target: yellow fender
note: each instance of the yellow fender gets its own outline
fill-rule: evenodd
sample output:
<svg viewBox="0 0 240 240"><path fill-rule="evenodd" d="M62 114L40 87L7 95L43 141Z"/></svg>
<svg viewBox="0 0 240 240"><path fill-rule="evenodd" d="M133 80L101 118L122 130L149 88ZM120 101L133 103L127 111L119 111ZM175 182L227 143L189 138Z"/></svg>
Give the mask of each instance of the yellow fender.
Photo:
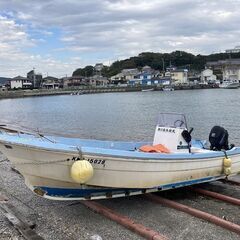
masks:
<svg viewBox="0 0 240 240"><path fill-rule="evenodd" d="M223 159L223 166L224 174L226 175L230 175L231 173L232 160L230 158L226 157Z"/></svg>
<svg viewBox="0 0 240 240"><path fill-rule="evenodd" d="M226 168L230 168L232 164L232 160L229 158L225 157L223 161L224 167Z"/></svg>
<svg viewBox="0 0 240 240"><path fill-rule="evenodd" d="M85 183L91 179L93 175L94 171L92 165L88 161L84 160L79 160L77 161L76 161L72 164L70 173L71 177L75 182L83 184L84 183Z"/></svg>

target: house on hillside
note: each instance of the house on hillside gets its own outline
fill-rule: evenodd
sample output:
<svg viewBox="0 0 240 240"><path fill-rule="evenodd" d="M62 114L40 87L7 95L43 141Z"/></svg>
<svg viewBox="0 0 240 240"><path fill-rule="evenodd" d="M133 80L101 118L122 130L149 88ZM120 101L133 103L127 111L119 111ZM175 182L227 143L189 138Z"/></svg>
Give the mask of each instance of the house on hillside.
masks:
<svg viewBox="0 0 240 240"><path fill-rule="evenodd" d="M227 59L225 60L221 60L212 62L208 62L207 61L206 66L212 69L214 74L216 74L220 80L236 80L240 81L240 59Z"/></svg>
<svg viewBox="0 0 240 240"><path fill-rule="evenodd" d="M31 80L27 78L21 76L17 76L10 80L10 88L13 89L31 89L33 86L33 84Z"/></svg>
<svg viewBox="0 0 240 240"><path fill-rule="evenodd" d="M240 53L240 46L237 46L232 49L228 49L224 51L227 53Z"/></svg>
<svg viewBox="0 0 240 240"><path fill-rule="evenodd" d="M102 70L104 67L105 66L101 63L97 63L97 65L96 63L94 67L95 73L96 75L100 75L101 77L102 73Z"/></svg>
<svg viewBox="0 0 240 240"><path fill-rule="evenodd" d="M134 79L140 72L137 68L132 68L134 69L124 69L119 73L115 75L110 78L111 82L116 84L121 83L126 83L130 80Z"/></svg>

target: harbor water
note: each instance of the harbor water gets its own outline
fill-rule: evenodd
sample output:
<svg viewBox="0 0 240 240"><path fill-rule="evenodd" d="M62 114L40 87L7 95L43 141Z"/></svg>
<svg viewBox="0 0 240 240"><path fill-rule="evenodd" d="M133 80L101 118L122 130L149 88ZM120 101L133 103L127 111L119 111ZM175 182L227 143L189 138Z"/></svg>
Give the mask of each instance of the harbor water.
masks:
<svg viewBox="0 0 240 240"><path fill-rule="evenodd" d="M106 93L102 94L49 96L43 97L34 97L14 99L5 99L0 101L0 114L2 122L8 122L36 129L44 133L95 139L130 140L152 140L159 112L177 112L186 114L189 127L194 127L193 138L207 139L211 128L215 125L220 125L227 129L229 133L230 142L240 146L240 89L206 89L204 90L187 90L168 92L163 92L159 91L153 92Z"/></svg>

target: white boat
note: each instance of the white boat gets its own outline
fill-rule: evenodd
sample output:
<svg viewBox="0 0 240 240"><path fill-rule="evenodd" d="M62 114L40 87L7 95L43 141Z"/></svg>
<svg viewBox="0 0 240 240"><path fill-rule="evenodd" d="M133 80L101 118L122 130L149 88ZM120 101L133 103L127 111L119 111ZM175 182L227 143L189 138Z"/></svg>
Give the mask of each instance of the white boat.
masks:
<svg viewBox="0 0 240 240"><path fill-rule="evenodd" d="M235 89L239 88L240 84L239 86L239 81L235 80L236 81L230 80L225 80L222 82L223 83L219 85L220 88L229 89Z"/></svg>
<svg viewBox="0 0 240 240"><path fill-rule="evenodd" d="M165 87L164 86L163 91L173 91L176 90L172 87Z"/></svg>
<svg viewBox="0 0 240 240"><path fill-rule="evenodd" d="M165 113L160 115L156 128L153 142L125 142L90 140L60 137L44 136L38 133L34 133L2 126L0 133L0 150L23 176L26 184L34 193L46 198L56 200L84 200L126 196L176 188L221 179L240 172L240 147L228 148L227 131L219 127L214 127L210 134L211 144L211 150L204 147L206 141L192 140L187 128L185 116L181 114Z"/></svg>
<svg viewBox="0 0 240 240"><path fill-rule="evenodd" d="M140 91L145 92L154 91L154 88L151 88L147 89L143 89Z"/></svg>

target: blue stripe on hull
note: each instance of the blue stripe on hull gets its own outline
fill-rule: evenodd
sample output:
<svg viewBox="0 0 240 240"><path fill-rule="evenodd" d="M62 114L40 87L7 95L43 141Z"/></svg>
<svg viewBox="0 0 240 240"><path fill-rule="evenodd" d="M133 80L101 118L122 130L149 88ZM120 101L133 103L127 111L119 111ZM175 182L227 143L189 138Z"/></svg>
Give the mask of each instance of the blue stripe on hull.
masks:
<svg viewBox="0 0 240 240"><path fill-rule="evenodd" d="M45 193L44 197L45 196L54 197L58 197L63 199L80 198L85 198L87 199L96 197L103 198L110 197L114 197L114 195L131 195L143 193L146 191L159 191L172 189L182 187L188 186L201 183L212 181L214 181L221 178L224 178L224 176L219 176L217 177L210 177L194 180L185 181L171 184L161 185L155 188L147 189L138 189L116 188L106 188L96 189L92 188L82 189L60 188L55 188L42 186L34 187L37 189L42 189Z"/></svg>

